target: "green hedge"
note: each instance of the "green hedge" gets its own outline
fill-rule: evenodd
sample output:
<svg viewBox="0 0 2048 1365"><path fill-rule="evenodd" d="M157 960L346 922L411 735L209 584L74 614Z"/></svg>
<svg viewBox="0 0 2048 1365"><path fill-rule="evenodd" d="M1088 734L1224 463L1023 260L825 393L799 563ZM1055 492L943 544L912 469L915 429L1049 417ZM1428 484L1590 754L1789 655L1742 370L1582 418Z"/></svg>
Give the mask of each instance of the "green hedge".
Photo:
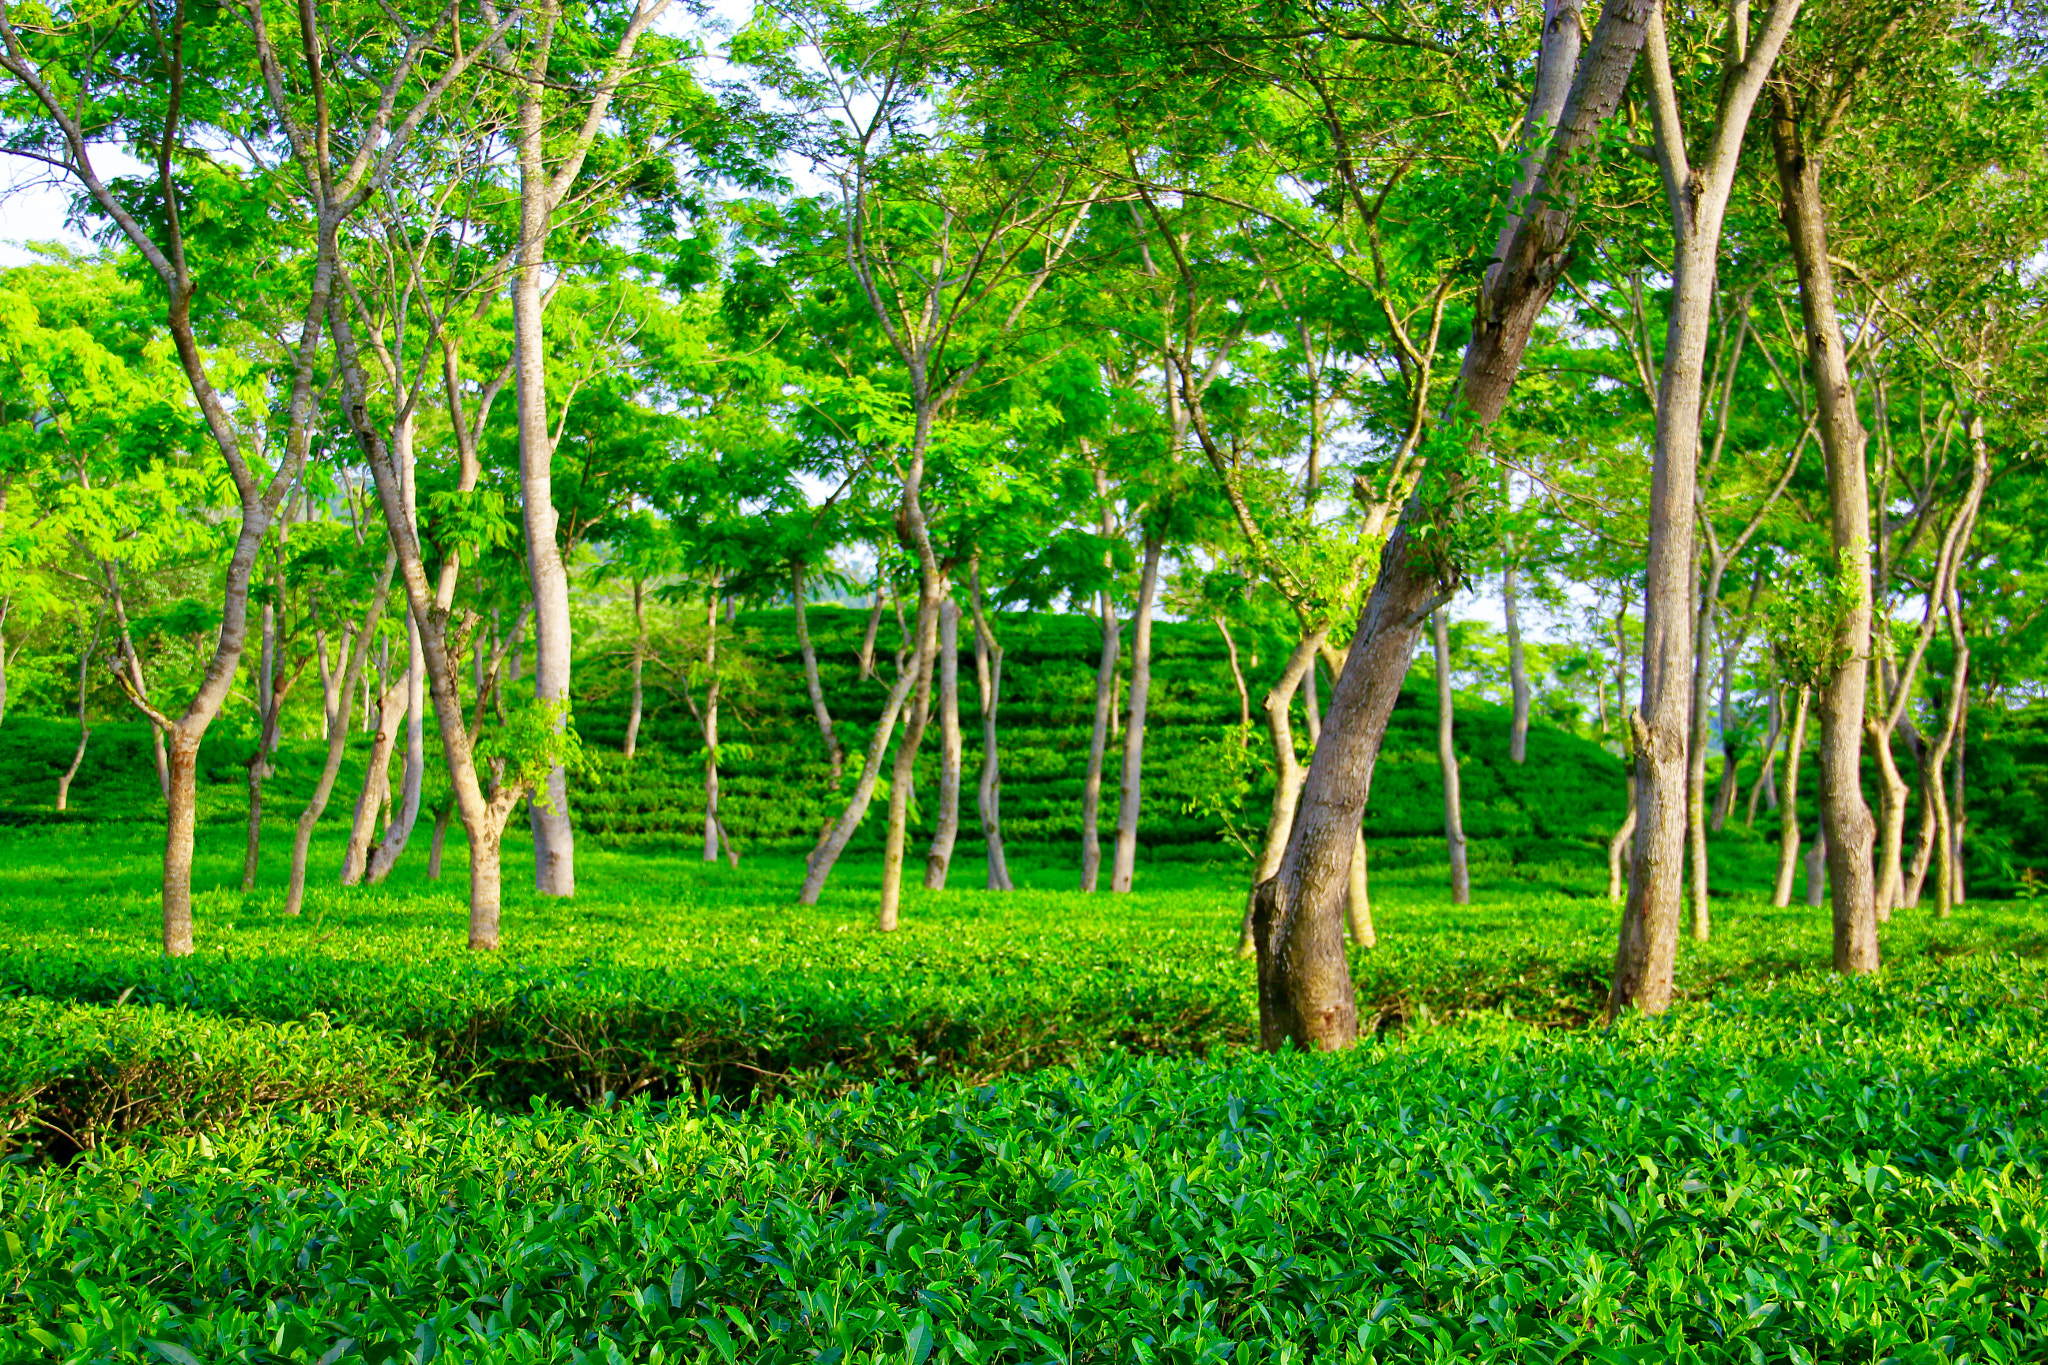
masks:
<svg viewBox="0 0 2048 1365"><path fill-rule="evenodd" d="M0 1152L25 1144L56 1151L91 1150L144 1135L159 1137L205 1133L284 1107L300 1114L346 1108L373 1113L412 1108L428 1094L429 1061L418 1049L375 1031L335 1026L316 1014L305 1022L229 1019L155 1006L62 1004L40 999L0 1000Z"/></svg>

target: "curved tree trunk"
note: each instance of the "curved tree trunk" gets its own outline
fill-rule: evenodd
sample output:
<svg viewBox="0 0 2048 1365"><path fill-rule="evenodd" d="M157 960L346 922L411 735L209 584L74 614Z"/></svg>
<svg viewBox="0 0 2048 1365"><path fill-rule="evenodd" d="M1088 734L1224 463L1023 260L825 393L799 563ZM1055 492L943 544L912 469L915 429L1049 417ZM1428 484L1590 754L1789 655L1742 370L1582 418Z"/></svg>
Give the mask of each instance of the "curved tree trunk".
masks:
<svg viewBox="0 0 2048 1365"><path fill-rule="evenodd" d="M1775 809L1778 803L1775 779L1778 743L1783 734L1784 722L1784 688L1782 682L1773 686L1770 697L1767 733L1761 749L1762 757L1758 776L1750 791L1744 820L1745 828L1754 828L1760 800L1769 808Z"/></svg>
<svg viewBox="0 0 2048 1365"><path fill-rule="evenodd" d="M892 769L881 888L877 914L877 929L891 933L899 926L901 877L908 822L908 808L914 781L917 755L930 715L934 669L936 664L940 587L935 583L921 590L918 612L918 633L905 667L916 676L915 698L897 748Z"/></svg>
<svg viewBox="0 0 2048 1365"><path fill-rule="evenodd" d="M1122 777L1111 886L1115 894L1132 890L1142 795L1143 760L1150 681L1152 619L1163 548L1162 536L1148 533L1144 542L1144 557L1133 629L1129 709L1124 733Z"/></svg>
<svg viewBox="0 0 2048 1365"><path fill-rule="evenodd" d="M1772 904L1780 909L1789 906L1801 841L1801 833L1798 814L1798 787L1812 691L1810 687L1802 685L1798 690L1793 722L1786 745L1784 782L1780 799L1780 840L1779 857Z"/></svg>
<svg viewBox="0 0 2048 1365"><path fill-rule="evenodd" d="M1439 607L1432 615L1434 666L1437 694L1437 748L1442 784L1451 895L1455 904L1468 904L1470 900L1470 878L1466 837L1463 829L1460 774L1455 748L1453 695L1450 672L1450 645L1445 610Z"/></svg>
<svg viewBox="0 0 2048 1365"><path fill-rule="evenodd" d="M1370 907L1368 880L1368 852L1361 830L1356 842L1348 874L1346 908L1348 932L1353 943L1362 948L1376 947L1377 938Z"/></svg>
<svg viewBox="0 0 2048 1365"><path fill-rule="evenodd" d="M1625 900L1627 885L1625 869L1625 855L1632 843L1637 825L1636 792L1634 781L1631 777L1626 812L1623 822L1608 842L1607 851L1609 878L1607 895L1610 902L1621 903Z"/></svg>
<svg viewBox="0 0 2048 1365"><path fill-rule="evenodd" d="M403 702L404 688L402 679L383 692L377 703L377 720L362 787L355 807L350 838L346 848L340 881L343 886L357 885L363 878L378 815L386 803L390 787L389 767L395 744L395 727Z"/></svg>
<svg viewBox="0 0 2048 1365"><path fill-rule="evenodd" d="M397 811L391 823L369 855L365 870L365 880L374 885L385 881L408 845L421 808L425 765L425 715L424 666L417 625L408 619L408 644L407 667L401 684L405 691L404 710L406 721L405 746Z"/></svg>
<svg viewBox="0 0 2048 1365"><path fill-rule="evenodd" d="M909 696L916 684L920 671L907 660L890 692L871 737L855 786L841 815L830 825L807 861L807 873L799 897L799 904L815 905L830 872L864 816L878 784L889 745Z"/></svg>
<svg viewBox="0 0 2048 1365"><path fill-rule="evenodd" d="M938 671L938 706L941 762L936 827L926 862L924 884L927 889L943 890L958 835L963 743L959 711L958 652L959 608L949 594L940 608Z"/></svg>
<svg viewBox="0 0 2048 1365"><path fill-rule="evenodd" d="M1274 790L1272 807L1248 893L1237 951L1238 958L1251 958L1256 951L1255 914L1259 889L1280 871L1294 822L1306 771L1295 754L1291 720L1292 702L1328 633L1327 627L1309 633L1295 646L1280 675L1262 702L1273 756Z"/></svg>
<svg viewBox="0 0 2048 1365"><path fill-rule="evenodd" d="M1248 748L1250 741L1251 714L1247 684L1233 636L1224 617L1219 613L1212 617L1225 643L1233 682L1240 701L1240 724L1246 731L1244 742Z"/></svg>

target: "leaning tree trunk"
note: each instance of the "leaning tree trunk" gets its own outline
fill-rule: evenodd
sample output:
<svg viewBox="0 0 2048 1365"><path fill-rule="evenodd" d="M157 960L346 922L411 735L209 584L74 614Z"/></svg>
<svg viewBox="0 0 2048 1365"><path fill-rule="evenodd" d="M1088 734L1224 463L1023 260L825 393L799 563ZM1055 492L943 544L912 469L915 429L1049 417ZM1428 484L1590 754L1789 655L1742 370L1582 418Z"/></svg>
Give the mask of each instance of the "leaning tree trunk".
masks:
<svg viewBox="0 0 2048 1365"><path fill-rule="evenodd" d="M1751 788L1745 815L1744 827L1753 829L1760 801L1774 810L1778 801L1774 777L1778 743L1784 727L1783 687L1781 683L1773 686L1769 703L1769 717L1766 737L1760 751L1762 755L1758 777Z"/></svg>
<svg viewBox="0 0 2048 1365"><path fill-rule="evenodd" d="M1849 595L1835 628L1835 663L1820 693L1820 810L1832 885L1834 966L1838 972L1874 972L1880 963L1872 863L1874 824L1864 798L1860 772L1872 634L1870 563L1871 530L1864 430L1856 410L1837 307L1820 179L1821 157L1806 146L1805 133L1788 91L1774 91L1773 142L1783 218L1798 283L1810 378L1814 389L1827 472L1835 577Z"/></svg>
<svg viewBox="0 0 2048 1365"><path fill-rule="evenodd" d="M1423 548L1446 543L1466 486L1458 477L1433 481L1425 469L1381 553L1379 573L1358 623L1303 789L1281 868L1255 897L1261 1046L1273 1050L1287 1043L1320 1051L1348 1047L1357 1037L1356 999L1344 953L1342 912L1353 849L1387 723L1412 659L1421 625L1457 582L1461 571ZM1620 102L1655 0L1608 0L1581 63L1578 5L1564 4L1545 26L1527 140L1534 170L1513 202L1527 210L1504 225L1497 266L1487 272L1460 374L1454 414L1471 432L1462 454L1473 454L1505 407L1530 336L1571 258L1575 204L1563 176Z"/></svg>
<svg viewBox="0 0 2048 1365"><path fill-rule="evenodd" d="M793 560L791 567L791 585L796 629L808 695L827 755L832 790L837 791L842 781L845 753L824 695L815 651L808 628L805 573L802 560ZM870 665L872 660L872 637L863 656ZM638 695L638 675L636 671L635 680L636 707ZM636 612L638 586L636 581Z"/></svg>
<svg viewBox="0 0 2048 1365"><path fill-rule="evenodd" d="M959 830L960 789L963 759L963 744L959 710L958 649L959 608L950 595L941 603L938 663L941 768L936 828L928 853L924 882L926 889L943 890Z"/></svg>
<svg viewBox="0 0 2048 1365"><path fill-rule="evenodd" d="M992 633L984 612L977 563L970 563L970 605L974 617L977 685L983 729L980 777L977 790L977 806L986 848L988 891L1013 891L1001 830L1000 807L1001 791L997 717L1004 651Z"/></svg>
<svg viewBox="0 0 2048 1365"><path fill-rule="evenodd" d="M1240 725L1246 732L1244 743L1248 747L1250 743L1249 731L1251 724L1251 713L1248 689L1233 636L1224 617L1219 613L1211 616L1225 644L1233 682L1240 702Z"/></svg>
<svg viewBox="0 0 2048 1365"><path fill-rule="evenodd" d="M402 679L387 688L377 700L377 721L363 783L354 812L350 838L346 848L340 881L343 886L357 885L363 877L378 815L388 799L390 781L389 766L394 747L396 722L403 703L404 688Z"/></svg>
<svg viewBox="0 0 2048 1365"><path fill-rule="evenodd" d="M1355 844L1347 881L1346 910L1347 926L1352 942L1363 949L1376 946L1377 938L1369 901L1367 848L1361 829Z"/></svg>
<svg viewBox="0 0 2048 1365"><path fill-rule="evenodd" d="M1468 904L1470 900L1470 878L1466 835L1463 828L1460 774L1455 748L1453 697L1450 670L1450 645L1446 614L1441 607L1432 613L1434 670L1437 692L1437 749L1442 782L1445 825L1452 899L1455 904Z"/></svg>
<svg viewBox="0 0 2048 1365"><path fill-rule="evenodd" d="M1800 685L1793 720L1786 746L1784 779L1780 800L1780 840L1779 857L1772 904L1780 909L1789 905L1792 893L1795 867L1798 861L1801 837L1798 813L1798 794L1799 774L1809 715L1811 687Z"/></svg>
<svg viewBox="0 0 2048 1365"><path fill-rule="evenodd" d="M1097 888L1101 855L1099 832L1099 817L1102 777L1114 704L1114 688L1121 644L1121 632L1110 591L1105 587L1100 596L1101 639L1088 763L1084 780L1081 815L1082 834L1080 890L1093 893Z"/></svg>
<svg viewBox="0 0 2048 1365"><path fill-rule="evenodd" d="M913 661L906 661L884 704L847 805L808 857L806 877L799 895L799 904L815 905L834 865L866 813L881 775L884 760L908 698L917 683L920 670Z"/></svg>
<svg viewBox="0 0 2048 1365"><path fill-rule="evenodd" d="M1503 571L1502 582L1504 615L1512 704L1509 755L1511 761L1520 764L1526 762L1526 745L1530 717L1531 693L1519 616L1518 585L1518 566L1511 561Z"/></svg>
<svg viewBox="0 0 2048 1365"><path fill-rule="evenodd" d="M1122 777L1111 886L1112 893L1127 893L1132 889L1141 805L1144 749L1151 674L1151 630L1163 545L1161 535L1146 535L1139 595L1134 617L1128 717L1124 730Z"/></svg>
<svg viewBox="0 0 2048 1365"><path fill-rule="evenodd" d="M337 670L341 680L333 693L332 708L324 718L328 749L325 762L310 800L297 822L284 915L298 916L302 906L311 837L335 786L349 735L349 719L356 688L366 668L371 640L382 615L396 565L396 554L389 554L369 597L362 629L354 633L344 632Z"/></svg>
<svg viewBox="0 0 2048 1365"><path fill-rule="evenodd" d="M282 710L300 675L296 671L288 678L273 677L264 706L258 745L248 767L248 818L242 886L244 892L253 891L258 873L261 848L260 838L264 783L271 774L271 760L279 742Z"/></svg>
<svg viewBox="0 0 2048 1365"><path fill-rule="evenodd" d="M60 812L67 811L69 790L80 768L89 743L91 729L88 723L87 701L91 661L97 648L104 612L103 606L95 620L92 632L80 652L76 696L76 713L80 729L80 738L69 767L58 778L54 807ZM4 638L0 638L0 656L5 652ZM0 497L0 513L4 513L4 497Z"/></svg>

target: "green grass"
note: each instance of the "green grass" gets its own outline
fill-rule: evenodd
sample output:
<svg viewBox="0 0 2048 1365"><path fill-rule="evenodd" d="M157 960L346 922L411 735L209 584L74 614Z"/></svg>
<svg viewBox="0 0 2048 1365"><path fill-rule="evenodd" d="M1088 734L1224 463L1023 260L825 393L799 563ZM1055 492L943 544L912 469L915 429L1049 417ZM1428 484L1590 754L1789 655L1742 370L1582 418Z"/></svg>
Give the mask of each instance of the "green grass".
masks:
<svg viewBox="0 0 2048 1365"><path fill-rule="evenodd" d="M506 951L468 954L459 878L432 886L411 859L384 888L331 886L341 832L322 827L306 916L283 922L276 862L244 896L233 831L203 828L197 876L198 956L172 964L155 953L155 832L137 823L15 829L0 852L0 996L0 1106L15 1152L0 1164L0 1360L201 1362L980 1362L2040 1360L2048 1350L2043 1193L2048 924L2026 904L1969 905L1946 923L1909 911L1888 925L1879 979L1831 978L1826 912L1719 901L1714 940L1681 949L1681 1006L1664 1022L1597 1028L1616 918L1587 873L1483 862L1476 905L1449 906L1436 866L1382 868L1373 885L1383 947L1353 954L1369 1041L1345 1058L1250 1053L1251 970L1232 956L1243 883L1234 864L1155 863L1130 897L1075 895L1066 859L1026 853L1017 894L908 889L900 934L872 933L873 864L851 861L818 907L794 906L795 859L723 865L586 846L572 903L533 897L522 844L507 848Z"/></svg>

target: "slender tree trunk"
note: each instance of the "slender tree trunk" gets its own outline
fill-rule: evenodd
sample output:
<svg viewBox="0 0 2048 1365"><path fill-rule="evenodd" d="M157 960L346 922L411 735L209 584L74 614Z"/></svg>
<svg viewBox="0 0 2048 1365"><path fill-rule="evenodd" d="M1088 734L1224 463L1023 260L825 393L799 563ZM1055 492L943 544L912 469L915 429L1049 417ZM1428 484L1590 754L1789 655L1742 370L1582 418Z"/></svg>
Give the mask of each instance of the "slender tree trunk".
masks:
<svg viewBox="0 0 2048 1365"><path fill-rule="evenodd" d="M970 561L970 606L974 619L977 687L983 728L981 766L977 792L977 806L986 847L988 891L1013 891L1001 832L1000 803L1001 791L997 718L1004 652L993 634L984 611L977 562Z"/></svg>
<svg viewBox="0 0 2048 1365"><path fill-rule="evenodd" d="M1909 789L1899 770L1891 748L1889 729L1876 718L1867 718L1866 729L1870 749L1876 760L1879 775L1878 846L1879 863L1874 892L1874 917L1878 923L1888 922L1893 909L1903 903L1903 878L1902 859L1906 801Z"/></svg>
<svg viewBox="0 0 2048 1365"><path fill-rule="evenodd" d="M364 878L371 884L380 884L389 876L408 844L420 811L425 767L425 722L424 663L417 624L408 619L408 647L406 672L402 680L406 725L405 746L396 816L368 856Z"/></svg>
<svg viewBox="0 0 2048 1365"><path fill-rule="evenodd" d="M403 702L403 680L388 687L378 700L376 725L362 787L355 807L351 835L347 845L340 880L342 886L356 886L362 879L367 865L369 849L375 834L376 819L386 800L390 789L390 763L395 745L395 728Z"/></svg>
<svg viewBox="0 0 2048 1365"><path fill-rule="evenodd" d="M1458 570L1420 552L1456 519L1456 504L1426 478L1418 482L1381 553L1379 573L1358 623L1301 796L1281 867L1255 897L1254 938L1257 946L1261 1045L1271 1050L1287 1043L1320 1051L1348 1047L1357 1037L1356 999L1344 953L1342 912L1350 859L1387 722L1414 653L1421 624L1457 583ZM1581 62L1578 6L1565 4L1545 24L1530 122L1531 192L1514 197L1528 212L1505 223L1497 265L1487 273L1461 370L1454 412L1473 428L1472 451L1504 408L1532 332L1571 255L1574 200L1561 176L1618 104L1646 32L1654 0L1608 0Z"/></svg>
<svg viewBox="0 0 2048 1365"><path fill-rule="evenodd" d="M1509 668L1512 703L1509 758L1516 764L1524 763L1530 715L1531 693L1519 616L1518 587L1518 566L1510 562L1504 570L1502 579L1505 628L1509 657Z"/></svg>
<svg viewBox="0 0 2048 1365"><path fill-rule="evenodd" d="M1806 886L1806 904L1811 908L1818 908L1825 903L1830 866L1827 831L1824 821L1804 859Z"/></svg>
<svg viewBox="0 0 2048 1365"><path fill-rule="evenodd" d="M719 856L722 825L719 808L719 707L722 683L717 645L719 620L719 595L717 582L714 578L707 600L705 657L706 693L702 719L702 736L705 747L704 794L705 808L703 862L716 862Z"/></svg>
<svg viewBox="0 0 2048 1365"><path fill-rule="evenodd" d="M1453 697L1450 668L1450 644L1446 614L1441 607L1432 613L1434 645L1434 666L1437 694L1437 739L1439 766L1442 778L1446 836L1449 858L1451 894L1454 904L1470 904L1470 878L1467 853L1467 842L1462 822L1462 806L1458 759L1455 750Z"/></svg>
<svg viewBox="0 0 2048 1365"><path fill-rule="evenodd" d="M1964 842L1967 832L1965 801L1965 766L1968 729L1969 693L1966 685L1958 687L1958 712L1952 787L1949 801L1950 825L1949 837L1945 847L1951 870L1953 903L1960 904L1968 898L1965 877Z"/></svg>
<svg viewBox="0 0 2048 1365"><path fill-rule="evenodd" d="M1772 904L1780 909L1789 906L1801 841L1798 807L1799 774L1805 741L1812 689L1802 684L1798 690L1793 721L1786 746L1784 783L1780 799L1780 839L1779 858Z"/></svg>
<svg viewBox="0 0 2048 1365"><path fill-rule="evenodd" d="M1281 872L1306 773L1295 752L1291 720L1292 701L1312 667L1318 650L1328 635L1327 626L1307 633L1289 656L1280 675L1262 702L1273 754L1274 790L1272 807L1246 901L1236 956L1249 959L1256 951L1256 910L1260 888Z"/></svg>
<svg viewBox="0 0 2048 1365"><path fill-rule="evenodd" d="M80 728L80 738L70 764L58 780L54 807L60 812L67 811L69 790L80 768L88 746L91 730L88 721L87 702L91 661L96 652L105 613L103 604L95 617L91 634L83 643L79 657L76 696L76 714ZM5 492L0 490L0 526L4 526ZM4 667L5 641L0 637L0 667ZM0 603L0 619L4 619L4 603Z"/></svg>
<svg viewBox="0 0 2048 1365"><path fill-rule="evenodd" d="M1635 861L1609 998L1610 1016L1631 1009L1660 1014L1671 1004L1682 884L1693 684L1691 589L1697 582L1693 540L1705 359L1725 214L1750 113L1800 6L1798 0L1776 0L1744 52L1734 45L1750 35L1732 29L1705 163L1691 166L1659 10L1649 15L1646 53L1657 156L1676 242L1669 314L1659 387L1652 479L1641 708L1630 719L1636 737L1638 826ZM1696 935L1705 922L1704 876L1696 884Z"/></svg>
<svg viewBox="0 0 2048 1365"><path fill-rule="evenodd" d="M1718 694L1718 709L1724 762L1710 824L1714 832L1721 832L1732 814L1739 790L1738 773L1740 750L1734 738L1731 703L1732 668L1746 638L1746 634L1731 642L1723 631Z"/></svg>
<svg viewBox="0 0 2048 1365"><path fill-rule="evenodd" d="M279 741L282 711L299 675L295 672L290 678L274 676L265 698L257 748L248 766L248 816L242 884L244 893L254 891L261 855L261 826L264 784L272 770L270 761Z"/></svg>
<svg viewBox="0 0 2048 1365"><path fill-rule="evenodd" d="M1088 765L1084 779L1081 814L1082 836L1080 891L1096 891L1100 864L1099 814L1103 768L1107 750L1110 723L1114 710L1114 689L1122 636L1110 592L1106 587L1100 595L1101 647L1096 679L1095 698Z"/></svg>
<svg viewBox="0 0 2048 1365"><path fill-rule="evenodd" d="M1687 735L1685 805L1691 936L1698 941L1707 941L1711 928L1709 889L1710 863L1706 840L1705 784L1709 733L1706 704L1708 694L1706 672L1714 630L1714 603L1718 596L1720 565L1716 564L1708 592L1701 594L1696 566L1691 588L1696 629L1690 663L1692 672ZM1697 458L1697 444L1692 453Z"/></svg>
<svg viewBox="0 0 2048 1365"><path fill-rule="evenodd" d="M1377 937L1370 906L1368 882L1368 853L1361 829L1355 844L1347 879L1346 912L1348 930L1353 943L1362 948L1376 947Z"/></svg>
<svg viewBox="0 0 2048 1365"><path fill-rule="evenodd" d="M876 644L883 606L883 572L880 552L878 548L877 569L870 608L859 653L859 679L863 681L874 676L874 661Z"/></svg>
<svg viewBox="0 0 2048 1365"><path fill-rule="evenodd" d="M311 837L335 787L350 732L349 720L356 687L366 668L371 640L382 615L396 565L396 554L389 554L369 598L361 631L344 633L337 663L337 685L333 692L333 709L323 717L328 746L325 762L313 794L297 822L284 915L298 916L302 906Z"/></svg>
<svg viewBox="0 0 2048 1365"><path fill-rule="evenodd" d="M1115 894L1132 890L1142 797L1143 757L1150 683L1152 619L1163 549L1163 538L1156 534L1146 534L1138 601L1133 623L1129 708L1124 736L1122 778L1111 887Z"/></svg>
<svg viewBox="0 0 2048 1365"><path fill-rule="evenodd" d="M1855 406L1837 308L1820 180L1822 158L1805 144L1805 133L1788 90L1775 89L1772 134L1783 218L1797 276L1808 359L1826 462L1836 577L1850 597L1836 626L1836 663L1820 694L1820 808L1833 887L1834 967L1839 972L1874 972L1880 963L1872 863L1873 822L1862 792L1860 769L1872 634L1870 567L1871 530L1864 430Z"/></svg>
<svg viewBox="0 0 2048 1365"><path fill-rule="evenodd" d="M632 611L635 635L630 664L630 693L629 710L623 745L623 756L628 759L635 757L639 731L642 723L644 703L643 675L647 646L647 633L644 610L645 582L637 573L632 580ZM806 639L806 649L808 662L808 643Z"/></svg>
<svg viewBox="0 0 2048 1365"><path fill-rule="evenodd" d="M1778 802L1774 778L1778 742L1783 735L1784 715L1784 689L1781 683L1773 686L1770 697L1767 734L1761 749L1762 757L1759 774L1750 791L1744 822L1746 828L1754 828L1760 800L1770 809L1776 809Z"/></svg>
<svg viewBox="0 0 2048 1365"><path fill-rule="evenodd" d="M138 653L134 645L125 606L125 599L120 589L118 569L112 561L102 564L107 584L108 598L113 608L120 642L122 670L127 682L124 689L140 700L139 707L148 716L149 691ZM169 769L164 737L164 726L155 723L152 716L152 751L161 796L168 803L170 792Z"/></svg>
<svg viewBox="0 0 2048 1365"><path fill-rule="evenodd" d="M958 646L959 608L950 595L942 602L940 611L938 671L938 711L940 723L940 771L936 830L927 857L924 884L927 889L943 890L958 835L963 742L959 711Z"/></svg>
<svg viewBox="0 0 2048 1365"><path fill-rule="evenodd" d="M939 607L943 591L939 584L921 585L917 636L905 664L917 674L915 698L897 748L892 768L880 901L878 906L877 927L880 932L893 932L899 925L901 876L908 825L908 809L914 782L917 755L930 718L934 669L936 665Z"/></svg>
<svg viewBox="0 0 2048 1365"><path fill-rule="evenodd" d="M919 670L906 661L887 699L875 729L848 803L836 821L829 827L807 862L807 874L799 898L801 904L815 905L828 875L864 816L880 778L889 745L908 698L917 683Z"/></svg>
<svg viewBox="0 0 2048 1365"><path fill-rule="evenodd" d="M808 628L805 573L802 560L794 560L790 569L796 629L808 693L828 758L831 788L837 792L842 782L845 754L823 692L816 655ZM872 631L863 652L864 665L872 665Z"/></svg>
<svg viewBox="0 0 2048 1365"><path fill-rule="evenodd" d="M1248 690L1235 641L1224 617L1219 613L1212 617L1225 643L1232 677L1240 702L1240 725L1246 731L1245 744L1250 745L1249 731L1251 724L1251 714Z"/></svg>
<svg viewBox="0 0 2048 1365"><path fill-rule="evenodd" d="M81 732L72 760L66 769L59 777L56 790L55 809L60 812L68 810L68 793L80 767L88 746L91 730L85 719L85 710L82 704L78 710Z"/></svg>
<svg viewBox="0 0 2048 1365"><path fill-rule="evenodd" d="M1636 791L1635 783L1630 780L1627 807L1623 822L1609 841L1607 851L1609 875L1608 896L1609 902L1622 903L1625 899L1627 884L1624 865L1626 852L1633 839L1637 824Z"/></svg>

